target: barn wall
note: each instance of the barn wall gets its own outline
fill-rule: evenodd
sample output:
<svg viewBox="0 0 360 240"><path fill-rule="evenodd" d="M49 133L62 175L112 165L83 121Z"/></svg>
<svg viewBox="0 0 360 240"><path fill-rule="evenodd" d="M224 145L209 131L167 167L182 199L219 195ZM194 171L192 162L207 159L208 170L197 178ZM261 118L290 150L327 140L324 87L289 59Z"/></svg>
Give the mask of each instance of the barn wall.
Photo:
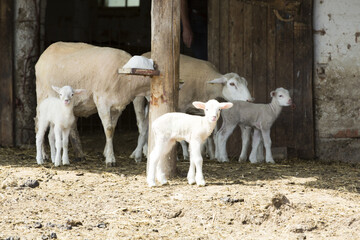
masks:
<svg viewBox="0 0 360 240"><path fill-rule="evenodd" d="M36 100L35 93L35 82L34 67L39 55L39 26L40 0L17 0L15 3L15 14L14 18L15 28L14 62L15 102L15 145L21 145L32 144L35 142L34 123Z"/></svg>
<svg viewBox="0 0 360 240"><path fill-rule="evenodd" d="M360 1L356 0L338 1L314 0L314 43L315 51L314 56L315 72L314 81L316 128L316 146L317 156L323 160L336 160L356 162L360 160L360 129L359 112L360 106L359 102L360 88Z"/></svg>

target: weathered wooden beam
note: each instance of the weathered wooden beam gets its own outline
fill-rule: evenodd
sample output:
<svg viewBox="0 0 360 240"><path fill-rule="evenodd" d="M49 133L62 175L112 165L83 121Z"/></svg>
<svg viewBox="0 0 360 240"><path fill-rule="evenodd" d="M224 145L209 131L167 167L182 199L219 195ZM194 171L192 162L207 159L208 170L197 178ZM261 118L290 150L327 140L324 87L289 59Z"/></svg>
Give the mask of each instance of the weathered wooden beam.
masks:
<svg viewBox="0 0 360 240"><path fill-rule="evenodd" d="M13 76L13 23L14 1L10 0L2 0L0 3L0 64L0 124L0 145L5 146L13 146L15 137L14 136L14 117Z"/></svg>
<svg viewBox="0 0 360 240"><path fill-rule="evenodd" d="M176 109L178 100L179 78L180 38L180 0L153 0L152 3L151 15L152 37L151 50L152 54L151 58L157 63L160 74L159 76L153 76L151 83L151 94L149 116L149 136L148 149L150 153L154 146L154 137L151 128L152 122L160 116L168 112L172 112ZM160 166L168 177L174 176L176 173L176 153L174 149L168 156L164 156L160 161Z"/></svg>
<svg viewBox="0 0 360 240"><path fill-rule="evenodd" d="M137 75L150 76L158 76L160 75L160 71L158 70L145 69L133 68L120 68L119 70L118 68L118 73L121 74Z"/></svg>

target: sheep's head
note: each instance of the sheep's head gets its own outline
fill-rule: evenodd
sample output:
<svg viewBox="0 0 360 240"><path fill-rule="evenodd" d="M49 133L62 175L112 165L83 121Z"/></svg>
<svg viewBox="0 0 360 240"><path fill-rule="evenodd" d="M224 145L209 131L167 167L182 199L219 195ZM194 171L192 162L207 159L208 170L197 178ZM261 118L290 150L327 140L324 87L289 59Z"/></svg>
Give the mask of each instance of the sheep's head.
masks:
<svg viewBox="0 0 360 240"><path fill-rule="evenodd" d="M234 73L227 73L221 77L210 81L208 81L208 83L215 84L222 84L223 86L222 94L224 98L228 101L246 101L250 102L254 101L247 87L248 84L245 78L239 76L238 74Z"/></svg>
<svg viewBox="0 0 360 240"><path fill-rule="evenodd" d="M276 98L279 103L280 106L289 106L293 104L290 96L289 91L283 88L277 88L276 90L271 92L270 95L272 98Z"/></svg>
<svg viewBox="0 0 360 240"><path fill-rule="evenodd" d="M65 86L61 88L54 86L52 86L53 90L55 90L59 95L60 100L62 100L63 101L65 105L70 105L71 102L72 104L71 99L73 98L74 94L79 94L86 91L87 90L81 89L75 89L75 90L70 86Z"/></svg>
<svg viewBox="0 0 360 240"><path fill-rule="evenodd" d="M218 119L219 118L221 109L227 109L232 107L233 105L232 103L228 102L220 103L216 100L212 99L205 103L196 101L194 102L193 103L194 106L199 109L203 109L205 113L205 118L210 122L216 122Z"/></svg>

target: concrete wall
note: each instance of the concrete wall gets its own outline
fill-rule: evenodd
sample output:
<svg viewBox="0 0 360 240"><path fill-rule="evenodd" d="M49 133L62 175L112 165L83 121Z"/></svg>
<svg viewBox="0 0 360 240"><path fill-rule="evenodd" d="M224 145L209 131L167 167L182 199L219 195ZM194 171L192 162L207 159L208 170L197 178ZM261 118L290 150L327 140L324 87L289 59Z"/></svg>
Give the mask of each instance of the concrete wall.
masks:
<svg viewBox="0 0 360 240"><path fill-rule="evenodd" d="M316 134L317 138L316 143L316 153L319 158L326 161L335 160L348 161L353 162L360 161L360 122L359 113L360 105L359 101L360 89L360 0L354 0L340 1L332 0L314 0L314 47L315 51L314 56L315 71L314 82Z"/></svg>

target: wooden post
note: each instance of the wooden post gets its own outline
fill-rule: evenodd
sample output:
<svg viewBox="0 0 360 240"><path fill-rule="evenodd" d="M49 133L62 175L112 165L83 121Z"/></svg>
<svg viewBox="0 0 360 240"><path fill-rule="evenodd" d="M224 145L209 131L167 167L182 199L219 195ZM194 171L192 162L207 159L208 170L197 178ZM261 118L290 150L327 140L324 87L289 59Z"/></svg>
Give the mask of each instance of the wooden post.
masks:
<svg viewBox="0 0 360 240"><path fill-rule="evenodd" d="M14 120L13 87L13 34L14 36L13 27L13 22L14 2L11 0L0 1L0 71L0 140L0 145L5 146L14 146Z"/></svg>
<svg viewBox="0 0 360 240"><path fill-rule="evenodd" d="M160 76L154 76L151 82L151 95L149 117L149 140L148 144L149 148L149 155L154 146L154 138L151 129L152 122L160 116L166 113L175 111L178 101L179 64L180 51L180 47L179 43L180 39L180 0L153 0L151 12L152 38L151 50L153 59L157 65L160 72ZM159 161L167 177L175 176L176 172L176 152L175 149L168 155Z"/></svg>

